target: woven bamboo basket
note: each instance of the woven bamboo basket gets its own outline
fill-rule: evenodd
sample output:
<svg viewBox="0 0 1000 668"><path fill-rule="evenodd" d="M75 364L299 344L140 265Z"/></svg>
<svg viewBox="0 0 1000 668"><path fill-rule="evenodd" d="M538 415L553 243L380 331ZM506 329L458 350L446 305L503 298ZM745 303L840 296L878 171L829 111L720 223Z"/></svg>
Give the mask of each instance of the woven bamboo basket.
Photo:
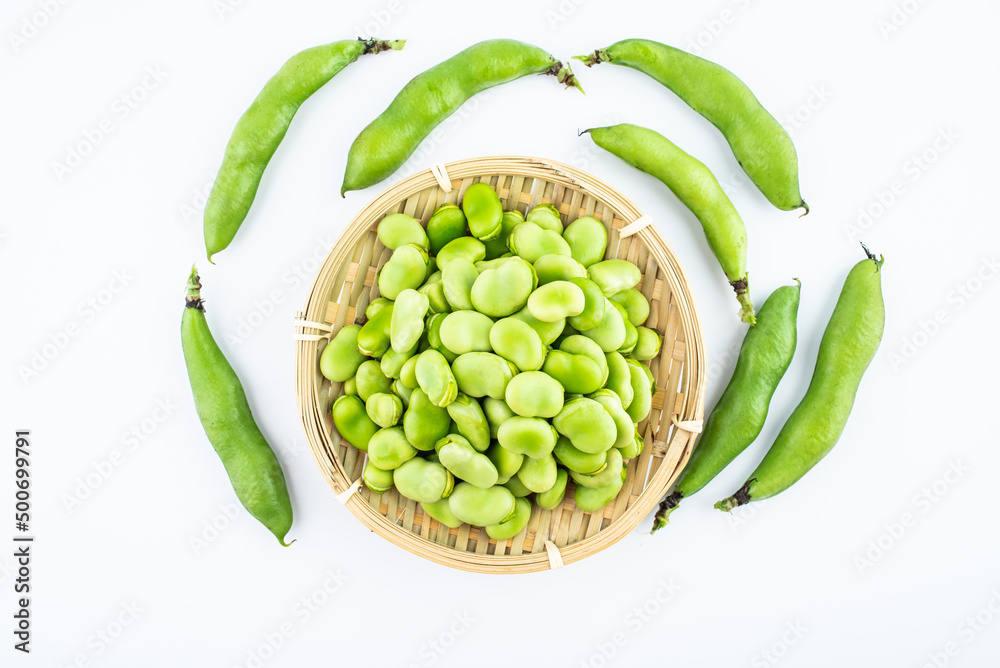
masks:
<svg viewBox="0 0 1000 668"><path fill-rule="evenodd" d="M704 344L697 313L681 266L655 225L622 194L584 172L557 162L537 158L505 156L464 160L437 166L407 178L380 194L351 221L319 270L305 308L296 319L296 389L301 421L318 466L340 501L373 532L418 555L453 568L484 573L521 573L548 569L584 558L624 538L654 508L688 460L701 427L705 388ZM652 304L647 325L663 334L661 355L648 362L657 384L650 416L638 425L645 442L642 454L629 462L623 490L602 512L585 513L574 505L571 482L562 505L551 511L535 508L525 531L510 540L496 542L479 528L464 525L452 530L424 514L419 504L399 495L395 489L380 495L359 484L366 456L342 439L335 429L330 410L333 401L342 393L342 384L329 382L319 373L318 360L328 339L347 324L364 322L364 309L377 294L376 274L392 253L377 240L376 225L387 213L402 212L426 223L435 208L445 202L459 202L466 188L479 180L495 187L505 208L526 211L542 202L556 205L566 224L584 214L602 220L610 231L606 258L620 258L636 263L644 276L638 288Z"/></svg>

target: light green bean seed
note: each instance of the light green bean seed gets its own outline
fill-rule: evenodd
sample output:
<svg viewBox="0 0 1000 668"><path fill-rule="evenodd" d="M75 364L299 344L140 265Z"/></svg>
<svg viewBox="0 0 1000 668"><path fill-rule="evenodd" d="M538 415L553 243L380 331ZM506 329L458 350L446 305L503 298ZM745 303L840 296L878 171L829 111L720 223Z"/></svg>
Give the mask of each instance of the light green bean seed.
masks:
<svg viewBox="0 0 1000 668"><path fill-rule="evenodd" d="M570 248L559 232L541 228L537 224L527 221L514 227L508 240L508 246L513 252L532 264L545 254L556 254L571 256Z"/></svg>
<svg viewBox="0 0 1000 668"><path fill-rule="evenodd" d="M387 471L395 469L403 463L416 456L417 450L407 441L402 427L395 426L381 429L372 437L369 443L368 456L370 462L378 468Z"/></svg>
<svg viewBox="0 0 1000 668"><path fill-rule="evenodd" d="M405 497L421 503L434 503L450 495L454 485L454 476L440 463L428 461L420 457L415 457L400 465L393 473L393 482L399 493Z"/></svg>
<svg viewBox="0 0 1000 668"><path fill-rule="evenodd" d="M451 528L457 528L463 524L462 520L458 519L451 510L449 500L446 498L431 504L421 504L424 512L439 523Z"/></svg>
<svg viewBox="0 0 1000 668"><path fill-rule="evenodd" d="M501 223L501 233L494 239L484 242L486 249L486 257L488 260L495 259L510 253L507 243L511 232L515 226L525 221L523 213L517 210L504 212Z"/></svg>
<svg viewBox="0 0 1000 668"><path fill-rule="evenodd" d="M617 352L609 352L606 356L609 372L606 387L616 393L621 401L623 408L627 409L633 400L634 394L631 383L631 372L624 356Z"/></svg>
<svg viewBox="0 0 1000 668"><path fill-rule="evenodd" d="M662 338L658 331L649 328L640 326L637 329L638 338L635 346L631 353L634 358L638 360L649 360L654 358L659 354L662 343Z"/></svg>
<svg viewBox="0 0 1000 668"><path fill-rule="evenodd" d="M563 236L570 248L573 258L586 267L601 261L607 249L608 238L607 229L602 222L592 217L585 216L579 218L566 227L563 232Z"/></svg>
<svg viewBox="0 0 1000 668"><path fill-rule="evenodd" d="M403 417L403 428L406 439L417 449L423 451L429 451L434 449L435 444L449 433L451 426L451 419L446 409L435 405L421 389L414 389L410 396L409 405Z"/></svg>
<svg viewBox="0 0 1000 668"><path fill-rule="evenodd" d="M590 398L600 403L611 416L615 423L617 432L616 439L612 447L624 450L634 445L635 426L622 404L620 397L614 392L608 389L602 389L590 395Z"/></svg>
<svg viewBox="0 0 1000 668"><path fill-rule="evenodd" d="M489 342L492 350L517 366L519 370L523 372L540 369L545 359L546 349L537 332L529 325L523 321L513 317L509 317L497 321L489 331Z"/></svg>
<svg viewBox="0 0 1000 668"><path fill-rule="evenodd" d="M638 429L635 428L631 444L621 449L623 459L627 460L639 456L642 452L644 448L644 442L643 437L639 434Z"/></svg>
<svg viewBox="0 0 1000 668"><path fill-rule="evenodd" d="M503 486L509 490L515 498L523 498L532 494L532 491L524 485L516 475L508 480Z"/></svg>
<svg viewBox="0 0 1000 668"><path fill-rule="evenodd" d="M522 465L524 458L523 454L515 453L511 452L502 446L496 441L487 449L486 454L494 465L498 474L498 484L505 484L515 475Z"/></svg>
<svg viewBox="0 0 1000 668"><path fill-rule="evenodd" d="M390 335L392 314L395 306L391 304L380 310L362 326L357 335L357 347L360 352L371 357L380 358L390 347Z"/></svg>
<svg viewBox="0 0 1000 668"><path fill-rule="evenodd" d="M486 533L493 539L499 541L504 541L514 537L521 533L526 527L531 516L532 510L531 502L523 498L515 498L515 511L513 516L505 521L498 524L490 525L485 527Z"/></svg>
<svg viewBox="0 0 1000 668"><path fill-rule="evenodd" d="M621 291L608 298L612 301L622 306L627 314L629 322L634 326L638 327L645 323L648 318L650 310L650 306L648 301L642 293L634 288Z"/></svg>
<svg viewBox="0 0 1000 668"><path fill-rule="evenodd" d="M394 426L402 418L403 408L401 399L394 394L388 393L375 393L365 403L366 411L373 422L384 428Z"/></svg>
<svg viewBox="0 0 1000 668"><path fill-rule="evenodd" d="M399 293L408 288L417 289L423 282L427 275L427 270L429 259L427 250L416 244L405 244L395 250L379 272L377 281L380 295L392 300L397 299Z"/></svg>
<svg viewBox="0 0 1000 668"><path fill-rule="evenodd" d="M624 319L621 314L609 300L605 299L605 309L603 318L597 326L580 333L592 339L606 352L616 351L624 344L627 332Z"/></svg>
<svg viewBox="0 0 1000 668"><path fill-rule="evenodd" d="M386 307L392 305L392 301L384 297L378 297L370 302L364 311L366 319L372 319L376 313Z"/></svg>
<svg viewBox="0 0 1000 668"><path fill-rule="evenodd" d="M566 281L554 281L538 288L532 292L528 299L527 304L529 311L535 318L547 322L553 322L571 316L579 315L583 310L585 303L583 291L573 283Z"/></svg>
<svg viewBox="0 0 1000 668"><path fill-rule="evenodd" d="M440 338L440 330L443 323L444 319L448 314L436 314L428 318L426 325L426 337L429 348L436 350L444 356L450 365L458 356L445 347Z"/></svg>
<svg viewBox="0 0 1000 668"><path fill-rule="evenodd" d="M419 354L415 370L419 387L423 390L434 405L444 408L456 398L458 391L458 384L450 366L444 356L436 350L430 349Z"/></svg>
<svg viewBox="0 0 1000 668"><path fill-rule="evenodd" d="M585 397L579 397L566 402L563 409L553 420L552 424L559 433L569 438L573 445L583 452L594 453L608 451L614 444L617 437L617 427L612 417L600 403Z"/></svg>
<svg viewBox="0 0 1000 668"><path fill-rule="evenodd" d="M452 364L452 372L460 390L470 396L478 398L488 396L498 399L503 399L507 385L518 371L514 365L503 358L491 353L481 352L471 352L459 356Z"/></svg>
<svg viewBox="0 0 1000 668"><path fill-rule="evenodd" d="M406 289L399 294L395 302L390 325L390 338L392 350L398 353L403 353L411 349L417 344L424 329L424 320L429 307L429 301L426 295L420 293L413 289Z"/></svg>
<svg viewBox="0 0 1000 668"><path fill-rule="evenodd" d="M442 344L449 350L457 355L461 355L469 352L489 352L493 350L491 344L490 333L494 325L493 319L476 311L466 310L450 313L444 318L441 324L439 333Z"/></svg>
<svg viewBox="0 0 1000 668"><path fill-rule="evenodd" d="M488 489L481 489L464 481L456 485L449 499L449 506L455 517L467 523L478 526L487 526L502 523L515 513L515 499L510 490L502 486L495 486Z"/></svg>
<svg viewBox="0 0 1000 668"><path fill-rule="evenodd" d="M428 222L426 233L429 239L431 254L438 255L442 248L452 241L465 235L466 227L466 219L464 214L458 206L452 203L445 203L436 208Z"/></svg>
<svg viewBox="0 0 1000 668"><path fill-rule="evenodd" d="M485 247L481 241L472 237L462 236L451 241L442 248L436 256L438 268L443 271L449 262L456 257L462 257L473 263L484 259L485 255Z"/></svg>
<svg viewBox="0 0 1000 668"><path fill-rule="evenodd" d="M361 365L367 358L358 348L359 334L362 328L357 325L349 325L342 328L325 347L320 359L320 370L323 376L334 382L343 382L354 376Z"/></svg>
<svg viewBox="0 0 1000 668"><path fill-rule="evenodd" d="M549 254L539 258L533 265L538 277L538 284L543 285L557 280L570 281L575 278L586 278L588 273L585 267L574 259L563 255Z"/></svg>
<svg viewBox="0 0 1000 668"><path fill-rule="evenodd" d="M517 414L523 417L534 417L551 418L555 416L562 410L564 389L558 381L547 373L540 371L530 371L518 374L507 384L505 395L505 400L508 406Z"/></svg>
<svg viewBox="0 0 1000 668"><path fill-rule="evenodd" d="M566 325L566 320L559 320L552 322L544 322L532 316L526 307L510 316L523 321L536 331L544 346L549 346L559 337L564 330Z"/></svg>
<svg viewBox="0 0 1000 668"><path fill-rule="evenodd" d="M392 381L391 389L392 393L401 398L404 409L404 417L405 415L405 410L408 408L413 389L404 385L397 379Z"/></svg>
<svg viewBox="0 0 1000 668"><path fill-rule="evenodd" d="M494 239L500 235L503 212L502 205L496 192L492 187L485 183L478 182L469 186L464 194L462 202L462 209L466 217L471 235L482 241Z"/></svg>
<svg viewBox="0 0 1000 668"><path fill-rule="evenodd" d="M625 329L625 337L623 342L618 351L624 354L631 353L637 343L638 337L638 333L637 329L630 321L628 315L623 307L617 303L608 301L616 311L617 310L622 319L623 325Z"/></svg>
<svg viewBox="0 0 1000 668"><path fill-rule="evenodd" d="M369 359L362 363L358 368L355 378L357 393L361 400L365 402L375 393L384 393L390 391L391 381L382 371L379 361Z"/></svg>
<svg viewBox="0 0 1000 668"><path fill-rule="evenodd" d="M564 469L560 468L557 472L557 476L556 483L548 490L536 495L535 500L536 504L541 508L545 510L553 510L560 506L565 496L568 479L568 472Z"/></svg>
<svg viewBox="0 0 1000 668"><path fill-rule="evenodd" d="M609 297L619 292L633 288L640 282L642 276L638 267L631 262L619 259L610 259L590 265L588 269L591 280L599 286L605 296Z"/></svg>
<svg viewBox="0 0 1000 668"><path fill-rule="evenodd" d="M585 512L599 512L619 494L627 475L627 470L623 467L618 479L603 487L593 488L580 485L575 486L574 499L577 506Z"/></svg>
<svg viewBox="0 0 1000 668"><path fill-rule="evenodd" d="M364 404L358 396L342 395L333 404L331 411L335 427L342 438L359 450L366 452L371 438L380 428L368 417Z"/></svg>
<svg viewBox="0 0 1000 668"><path fill-rule="evenodd" d="M569 439L564 436L560 436L554 449L553 454L558 462L571 471L592 475L599 473L605 469L607 460L607 452L593 453L586 453L573 446Z"/></svg>
<svg viewBox="0 0 1000 668"><path fill-rule="evenodd" d="M633 422L638 423L646 419L650 411L652 396L652 392L648 368L632 360L626 360L630 373L630 382L633 392L633 400L626 409Z"/></svg>
<svg viewBox="0 0 1000 668"><path fill-rule="evenodd" d="M393 471L380 469L369 460L366 464L362 476L364 484L372 491L379 494L384 493L393 488L394 478Z"/></svg>
<svg viewBox="0 0 1000 668"><path fill-rule="evenodd" d="M490 432L491 438L496 439L499 427L509 418L514 416L515 414L506 403L505 401L489 397L483 398L483 405L484 413L490 425Z"/></svg>
<svg viewBox="0 0 1000 668"><path fill-rule="evenodd" d="M556 484L557 476L557 465L553 456L549 454L544 457L536 459L526 457L516 476L523 485L533 492L541 493L546 491Z"/></svg>
<svg viewBox="0 0 1000 668"><path fill-rule="evenodd" d="M533 267L521 258L511 258L495 269L488 269L479 274L471 291L472 308L489 316L498 318L509 316L524 307L536 284L536 277Z"/></svg>
<svg viewBox="0 0 1000 668"><path fill-rule="evenodd" d="M547 356L542 371L558 382L568 394L588 394L602 387L604 374L598 364L585 355L573 354L557 350L551 350Z"/></svg>
<svg viewBox="0 0 1000 668"><path fill-rule="evenodd" d="M463 257L454 257L445 267L442 271L442 281L446 297L453 310L470 310L474 307L471 298L472 287L479 275L478 271L472 262Z"/></svg>
<svg viewBox="0 0 1000 668"><path fill-rule="evenodd" d="M585 336L578 334L571 334L560 340L559 349L563 352L573 354L586 356L595 362L598 366L601 372L600 386L604 386L607 380L609 371L606 355L597 343Z"/></svg>
<svg viewBox="0 0 1000 668"><path fill-rule="evenodd" d="M377 235L380 242L387 248L394 250L405 244L416 244L426 249L429 248L429 239L422 225L416 219L401 213L394 213L386 216L379 222L377 229Z"/></svg>
<svg viewBox="0 0 1000 668"><path fill-rule="evenodd" d="M533 223L544 229L551 230L561 235L563 234L563 225L561 217L557 209L551 204L539 204L530 210L526 216L525 220Z"/></svg>
<svg viewBox="0 0 1000 668"><path fill-rule="evenodd" d="M460 392L456 399L447 407L447 411L459 433L479 452L484 452L489 446L491 437L489 424L479 402Z"/></svg>
<svg viewBox="0 0 1000 668"><path fill-rule="evenodd" d="M401 369L399 379L402 384L412 390L419 387L416 376L416 364L418 355L414 355L406 360Z"/></svg>
<svg viewBox="0 0 1000 668"><path fill-rule="evenodd" d="M578 315L569 317L566 322L578 331L584 331L596 327L603 319L607 301L598 285L584 277L570 278L571 282L582 290L584 294L585 303L583 311Z"/></svg>
<svg viewBox="0 0 1000 668"><path fill-rule="evenodd" d="M498 476L497 469L486 455L476 451L464 436L450 434L437 442L435 448L442 465L458 478L477 487L484 489L490 488L497 484Z"/></svg>
<svg viewBox="0 0 1000 668"><path fill-rule="evenodd" d="M343 391L344 395L351 395L355 396L358 394L356 384L356 377L352 375L352 377L343 382Z"/></svg>
<svg viewBox="0 0 1000 668"><path fill-rule="evenodd" d="M550 423L544 419L513 416L506 421L498 428L498 441L505 449L516 454L522 454L532 458L541 458L551 453L556 444L557 436L556 431Z"/></svg>
<svg viewBox="0 0 1000 668"><path fill-rule="evenodd" d="M588 474L580 473L570 470L570 476L578 486L594 488L599 488L612 483L616 480L620 478L623 466L623 458L620 450L616 448L612 448L607 453L606 467L599 472L594 474Z"/></svg>
<svg viewBox="0 0 1000 668"><path fill-rule="evenodd" d="M438 313L446 313L452 310L451 306L447 299L444 286L440 279L431 283L429 278L428 281L417 290L426 296L429 302L429 311L431 314ZM441 272L436 272L436 275L440 277Z"/></svg>
<svg viewBox="0 0 1000 668"><path fill-rule="evenodd" d="M402 366L410 359L417 354L419 347L419 340L409 350L399 353L392 349L387 350L382 357L380 363L381 370L386 377L393 379L398 379L401 373Z"/></svg>

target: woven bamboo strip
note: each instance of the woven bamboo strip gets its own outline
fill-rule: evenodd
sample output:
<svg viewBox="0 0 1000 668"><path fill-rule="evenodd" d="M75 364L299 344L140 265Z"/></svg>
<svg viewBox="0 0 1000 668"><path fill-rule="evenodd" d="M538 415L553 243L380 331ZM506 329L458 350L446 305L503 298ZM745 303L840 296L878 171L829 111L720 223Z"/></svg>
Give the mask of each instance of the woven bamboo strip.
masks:
<svg viewBox="0 0 1000 668"><path fill-rule="evenodd" d="M393 490L379 496L363 488L344 504L371 530L414 553L447 566L475 572L518 573L549 569L544 541L553 541L566 564L605 548L631 532L667 490L689 458L696 436L673 426L671 420L702 420L705 382L703 339L689 287L677 260L654 224L623 240L617 230L644 215L627 198L587 174L561 163L535 158L503 156L459 161L444 166L453 189L446 196L429 170L409 177L379 195L349 224L323 264L312 287L302 319L330 323L335 333L345 324L364 321L364 309L377 295L376 275L391 253L376 240L375 226L386 213L404 212L426 223L434 209L445 201L457 203L469 185L480 180L495 186L506 208L525 212L537 204L552 203L567 224L583 214L601 219L610 232L607 256L635 261L644 276L639 288L652 304L647 324L665 337L660 355L649 362L657 386L650 418L639 425L646 444L642 454L629 464L628 477L621 493L601 513L584 513L572 502L572 483L563 503L552 512L535 509L524 533L498 544L477 527L447 528L424 514L420 505L402 498ZM361 475L365 457L342 440L333 427L329 406L343 388L325 381L318 372L318 360L325 342L296 341L296 387L300 418L319 468L335 492L342 492Z"/></svg>

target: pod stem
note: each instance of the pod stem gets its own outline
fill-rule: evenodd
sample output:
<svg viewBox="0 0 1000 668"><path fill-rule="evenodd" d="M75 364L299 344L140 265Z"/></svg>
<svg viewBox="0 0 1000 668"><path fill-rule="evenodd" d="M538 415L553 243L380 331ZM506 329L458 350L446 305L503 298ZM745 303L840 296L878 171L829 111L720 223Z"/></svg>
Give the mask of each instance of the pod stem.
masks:
<svg viewBox="0 0 1000 668"><path fill-rule="evenodd" d="M716 503L714 507L721 511L730 512L735 508L747 504L752 500L749 491L749 485L757 479L753 478L744 483L736 493L729 497Z"/></svg>
<svg viewBox="0 0 1000 668"><path fill-rule="evenodd" d="M754 308L751 301L748 291L748 278L745 276L741 279L730 282L736 294L737 299L741 306L740 316L742 321L751 325L755 325L756 321Z"/></svg>
<svg viewBox="0 0 1000 668"><path fill-rule="evenodd" d="M652 534L667 525L669 516L678 505L683 497L683 492L676 491L667 496L661 501L658 509L654 517L654 523L650 533Z"/></svg>
<svg viewBox="0 0 1000 668"><path fill-rule="evenodd" d="M390 50L402 50L407 40L387 40L365 39L359 38L359 41L363 42L364 48L362 55L373 53L375 54Z"/></svg>
<svg viewBox="0 0 1000 668"><path fill-rule="evenodd" d="M200 290L202 286L200 282L200 278L197 272L197 268L194 264L186 286L185 303L186 308L194 308L204 312L204 303L200 295Z"/></svg>
<svg viewBox="0 0 1000 668"><path fill-rule="evenodd" d="M559 82L567 86L567 88L577 88L581 93L585 93L578 79L574 74L568 64L564 65L561 61L557 61L548 69L543 73L555 76Z"/></svg>
<svg viewBox="0 0 1000 668"><path fill-rule="evenodd" d="M809 214L810 208L808 204L803 199L800 204L797 208L801 208L805 210L799 217L803 217Z"/></svg>
<svg viewBox="0 0 1000 668"><path fill-rule="evenodd" d="M610 59L607 54L606 49L598 49L587 55L574 56L573 58L584 63L588 68L603 62L610 62Z"/></svg>

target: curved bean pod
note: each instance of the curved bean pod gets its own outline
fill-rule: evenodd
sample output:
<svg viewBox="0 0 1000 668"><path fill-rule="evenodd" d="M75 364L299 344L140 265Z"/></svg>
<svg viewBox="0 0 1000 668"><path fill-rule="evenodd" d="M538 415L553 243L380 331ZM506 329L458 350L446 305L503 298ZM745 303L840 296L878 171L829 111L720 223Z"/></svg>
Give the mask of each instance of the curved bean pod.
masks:
<svg viewBox="0 0 1000 668"><path fill-rule="evenodd" d="M672 493L663 499L654 519L654 532L667 524L669 515L682 499L699 491L718 474L756 439L764 425L772 396L792 359L796 345L796 319L799 305L800 285L779 287L765 302L759 311L757 325L749 329L744 338L732 377L706 421L703 433L689 462L679 477Z"/></svg>
<svg viewBox="0 0 1000 668"><path fill-rule="evenodd" d="M727 511L751 501L769 498L787 489L825 457L838 441L849 417L860 382L878 347L884 330L885 314L881 285L881 269L884 259L877 259L869 253L868 258L855 265L848 276L820 344L815 370L806 394L788 419L762 461L743 486L732 496L716 504L716 508Z"/></svg>
<svg viewBox="0 0 1000 668"><path fill-rule="evenodd" d="M453 113L470 97L486 89L532 74L549 73L568 86L580 88L571 70L543 50L522 42L506 39L495 39L476 44L418 75L403 88L386 110L363 130L354 141L349 152L341 194L371 186L385 179L402 166L427 135Z"/></svg>
<svg viewBox="0 0 1000 668"><path fill-rule="evenodd" d="M402 49L406 41L362 40L340 41L308 49L292 56L267 83L237 123L225 151L223 161L207 201L204 214L204 235L208 259L229 245L246 217L254 199L265 168L281 142L300 105L346 66L363 54Z"/></svg>
<svg viewBox="0 0 1000 668"><path fill-rule="evenodd" d="M641 39L627 39L577 58L590 66L603 62L631 67L651 77L673 92L693 109L718 128L729 144L735 157L750 179L772 204L781 210L810 209L800 195L796 150L786 130L761 104L747 86L731 72L722 66L662 43Z"/></svg>
<svg viewBox="0 0 1000 668"><path fill-rule="evenodd" d="M224 465L236 495L248 512L272 532L283 546L290 545L284 539L292 524L293 516L290 499L281 465L253 418L242 384L215 341L208 327L200 294L201 285L197 272L193 267L187 286L185 305L181 326L181 343L196 408L207 437Z"/></svg>
<svg viewBox="0 0 1000 668"><path fill-rule="evenodd" d="M754 324L754 311L748 292L748 280L746 266L747 237L745 225L731 202L710 170L702 163L679 148L665 137L649 129L629 124L621 124L613 126L588 130L595 143L634 167L655 177L666 185L695 215L701 223L708 243L734 290L741 305L741 320Z"/></svg>

